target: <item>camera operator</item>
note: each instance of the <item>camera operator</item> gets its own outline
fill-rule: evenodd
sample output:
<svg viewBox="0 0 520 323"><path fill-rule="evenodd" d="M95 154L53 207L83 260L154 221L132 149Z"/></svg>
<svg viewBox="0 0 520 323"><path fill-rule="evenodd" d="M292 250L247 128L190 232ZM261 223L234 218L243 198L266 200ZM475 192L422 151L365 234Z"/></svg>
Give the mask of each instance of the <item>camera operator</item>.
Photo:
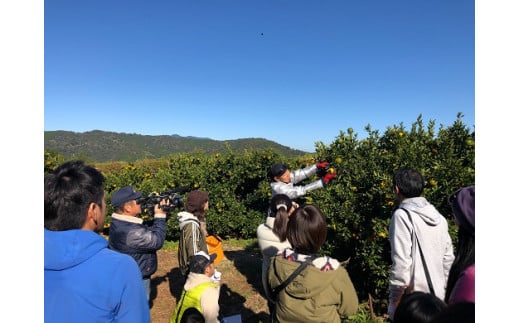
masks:
<svg viewBox="0 0 520 323"><path fill-rule="evenodd" d="M144 286L149 302L151 275L157 271L157 256L156 251L162 248L166 235L166 212L161 209L161 205L168 205L169 201L162 200L154 206L154 217L153 224L149 226L143 223L142 219L138 217L142 212L138 199L142 196L142 192L136 192L132 186L126 186L113 193L111 200L115 212L112 215L109 233L109 248L132 256L136 261L141 271Z"/></svg>

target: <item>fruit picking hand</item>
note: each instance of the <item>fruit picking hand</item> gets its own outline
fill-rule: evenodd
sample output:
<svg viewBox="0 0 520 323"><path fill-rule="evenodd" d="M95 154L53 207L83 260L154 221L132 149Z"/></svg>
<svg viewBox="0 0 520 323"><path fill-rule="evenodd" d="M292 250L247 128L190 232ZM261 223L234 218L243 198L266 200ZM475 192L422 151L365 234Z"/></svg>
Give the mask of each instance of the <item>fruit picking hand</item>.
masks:
<svg viewBox="0 0 520 323"><path fill-rule="evenodd" d="M321 162L320 162L316 164L316 165L318 169L322 169L326 168L329 164L329 162L325 161Z"/></svg>
<svg viewBox="0 0 520 323"><path fill-rule="evenodd" d="M335 172L333 173L327 173L322 179L325 184L327 184L333 179L336 177L336 173Z"/></svg>

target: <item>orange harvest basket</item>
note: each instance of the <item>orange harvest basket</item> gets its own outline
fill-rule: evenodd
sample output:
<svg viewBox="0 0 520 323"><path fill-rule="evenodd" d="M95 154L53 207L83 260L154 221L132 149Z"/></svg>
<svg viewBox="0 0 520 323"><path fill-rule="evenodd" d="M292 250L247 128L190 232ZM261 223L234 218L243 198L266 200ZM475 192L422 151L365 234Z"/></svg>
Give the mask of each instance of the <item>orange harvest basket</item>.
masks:
<svg viewBox="0 0 520 323"><path fill-rule="evenodd" d="M222 243L220 239L213 235L211 235L206 237L206 241L208 248L208 253L210 254L215 253L217 256L215 260L214 259L214 264L217 265L220 261L224 259L224 255Z"/></svg>

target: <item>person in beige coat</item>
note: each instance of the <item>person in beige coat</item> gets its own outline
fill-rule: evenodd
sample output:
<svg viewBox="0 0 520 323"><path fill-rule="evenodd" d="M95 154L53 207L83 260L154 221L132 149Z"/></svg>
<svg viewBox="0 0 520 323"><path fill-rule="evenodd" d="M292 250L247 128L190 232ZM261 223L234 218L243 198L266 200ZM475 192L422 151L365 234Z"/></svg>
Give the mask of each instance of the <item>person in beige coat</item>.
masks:
<svg viewBox="0 0 520 323"><path fill-rule="evenodd" d="M327 226L325 217L319 208L313 205L305 205L296 209L289 219L287 230L287 238L292 247L285 249L272 258L268 270L268 285L271 292L270 297L277 302L271 319L275 322L340 322L358 311L359 302L358 297L352 282L345 268L341 266L338 260L325 256L319 256L318 252L327 239ZM302 262L309 264L283 289L277 295L273 291L280 285L299 267Z"/></svg>
<svg viewBox="0 0 520 323"><path fill-rule="evenodd" d="M268 302L270 313L274 306L274 302L269 297L267 282L267 271L271 258L277 255L279 251L281 251L288 247L292 247L286 238L287 226L290 216L298 206L298 204L294 202L285 194L278 194L273 196L270 202L269 211L265 223L260 224L257 228L257 238L259 247L263 258L262 265L262 283Z"/></svg>

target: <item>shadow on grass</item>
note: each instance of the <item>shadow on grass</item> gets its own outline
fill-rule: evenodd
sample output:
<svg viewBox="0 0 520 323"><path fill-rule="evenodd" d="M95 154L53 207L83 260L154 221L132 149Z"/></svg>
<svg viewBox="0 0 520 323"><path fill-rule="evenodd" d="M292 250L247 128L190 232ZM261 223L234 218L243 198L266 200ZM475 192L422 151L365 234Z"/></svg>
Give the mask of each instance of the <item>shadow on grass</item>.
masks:
<svg viewBox="0 0 520 323"><path fill-rule="evenodd" d="M230 251L224 251L225 255L227 259L233 262L235 268L242 274L247 278L247 282L259 293L265 298L265 295L262 284L261 270L262 266L262 257L260 252L256 243L252 243L244 248L244 250Z"/></svg>
<svg viewBox="0 0 520 323"><path fill-rule="evenodd" d="M244 304L246 300L243 296L231 290L227 284L224 284L221 286L219 302L220 308L220 316L229 316L237 314L240 314L243 323L251 323L268 322L268 314L264 312L256 313L245 307Z"/></svg>
<svg viewBox="0 0 520 323"><path fill-rule="evenodd" d="M240 273L246 277L247 281L255 290L259 294L263 297L266 298L262 283L261 271L262 265L262 257L257 243L254 242L246 246L245 246L243 250L224 251L226 258L232 262L234 266ZM268 322L269 314L265 312L255 313L242 305L245 301L244 297L234 292L226 286L226 288L220 294L222 306L222 311L228 308L232 311L223 314L227 316L232 314L241 313L243 323L249 323Z"/></svg>
<svg viewBox="0 0 520 323"><path fill-rule="evenodd" d="M157 296L157 286L167 280L169 284L169 289L172 296L176 298L176 303L180 298L183 288L185 281L184 277L181 273L179 268L175 267L169 272L165 275L161 276L156 276L152 278L150 286L151 289L150 294L150 298L149 305L151 309L153 306L153 302Z"/></svg>

